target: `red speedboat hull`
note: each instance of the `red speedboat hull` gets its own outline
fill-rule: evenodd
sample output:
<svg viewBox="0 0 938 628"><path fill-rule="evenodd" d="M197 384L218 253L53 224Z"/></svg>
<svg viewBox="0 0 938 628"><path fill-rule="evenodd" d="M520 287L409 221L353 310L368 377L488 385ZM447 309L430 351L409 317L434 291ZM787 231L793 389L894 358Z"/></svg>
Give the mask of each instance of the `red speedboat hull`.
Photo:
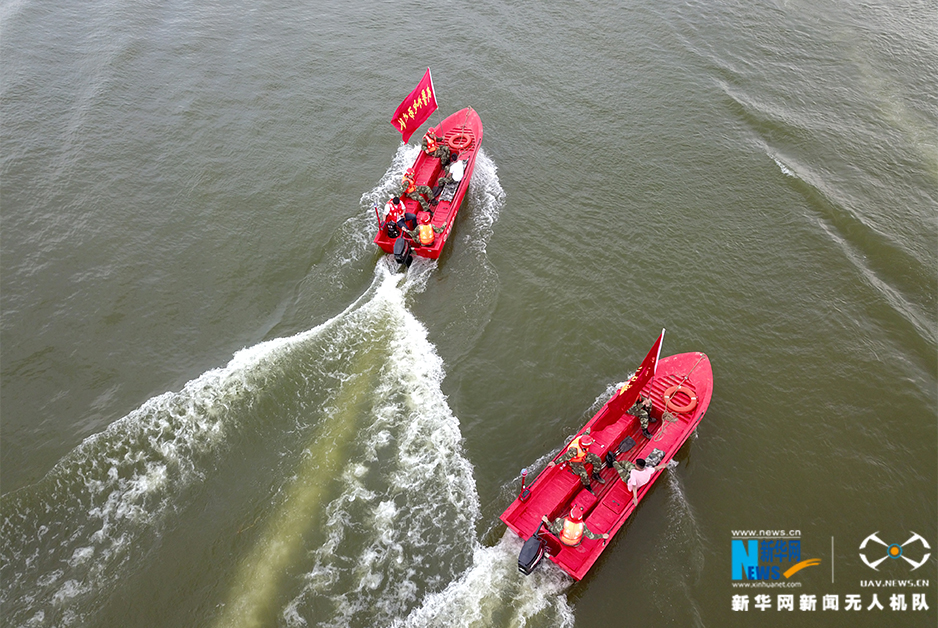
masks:
<svg viewBox="0 0 938 628"><path fill-rule="evenodd" d="M438 228L446 225L443 231L435 236L433 244L429 246L422 246L405 235L414 255L432 259L438 259L451 232L462 201L468 189L482 140L483 130L481 120L476 111L470 107L457 112L444 119L436 128L436 132L453 151L458 152L458 160L466 160L463 177L458 183L454 193L442 192L434 209L431 224ZM438 158L430 157L421 150L413 166L416 184L434 188L443 172ZM392 238L380 227L374 241L381 249L388 253L393 253L396 238ZM406 211L416 214L422 210L417 201L409 198L402 198Z"/></svg>
<svg viewBox="0 0 938 628"><path fill-rule="evenodd" d="M606 484L592 483L594 494L586 490L567 464L546 467L535 480L501 515L501 520L524 540L537 535L549 558L577 581L582 579L635 510L631 493L613 468L607 466L600 474ZM664 454L657 467L670 461L698 425L709 405L713 383L711 364L706 354L696 352L676 355L660 359L654 376L641 387L640 394L652 400L654 408L650 416L658 421L650 423L651 440L643 437L638 418L623 412L629 408L615 401L629 386L629 382L601 408L579 431L575 437L590 427L595 442L589 450L603 458L630 438L635 444L616 458L621 461L649 457L656 448ZM584 539L578 547L569 547L560 543L557 537L540 527L543 515L552 521L567 514L574 502L585 508L584 520L588 529L597 534L609 533L609 541ZM662 473L654 473L650 482L636 491L639 503ZM670 416L662 417L667 402Z"/></svg>

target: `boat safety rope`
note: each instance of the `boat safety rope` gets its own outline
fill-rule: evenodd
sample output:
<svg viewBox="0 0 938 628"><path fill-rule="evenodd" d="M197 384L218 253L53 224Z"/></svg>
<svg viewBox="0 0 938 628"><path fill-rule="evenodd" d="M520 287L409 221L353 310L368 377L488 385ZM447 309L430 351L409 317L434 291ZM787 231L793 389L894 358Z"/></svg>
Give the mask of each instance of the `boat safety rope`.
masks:
<svg viewBox="0 0 938 628"><path fill-rule="evenodd" d="M697 367L700 363L706 356L702 355L701 356L692 368L684 377L680 383L679 385L683 385L688 379L690 375Z"/></svg>
<svg viewBox="0 0 938 628"><path fill-rule="evenodd" d="M705 354L701 356L692 368L684 376L680 383L670 388L664 394L666 410L674 410L678 412L686 412L692 410L696 405L697 400L695 394L689 393L691 401L687 406L679 407L671 407L671 392L675 392L683 389L683 385L687 382L690 376L704 358Z"/></svg>

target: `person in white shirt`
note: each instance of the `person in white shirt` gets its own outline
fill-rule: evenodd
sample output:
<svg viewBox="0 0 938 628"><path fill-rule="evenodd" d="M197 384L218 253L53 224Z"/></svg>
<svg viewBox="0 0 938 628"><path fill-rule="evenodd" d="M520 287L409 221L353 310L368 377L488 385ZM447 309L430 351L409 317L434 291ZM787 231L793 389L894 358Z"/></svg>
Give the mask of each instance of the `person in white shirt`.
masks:
<svg viewBox="0 0 938 628"><path fill-rule="evenodd" d="M654 474L659 469L650 465L646 465L646 461L641 458L637 458L634 464L629 461L615 461L613 465L622 480L632 494L633 498L633 505L637 507L638 503L637 496L637 490L649 482Z"/></svg>

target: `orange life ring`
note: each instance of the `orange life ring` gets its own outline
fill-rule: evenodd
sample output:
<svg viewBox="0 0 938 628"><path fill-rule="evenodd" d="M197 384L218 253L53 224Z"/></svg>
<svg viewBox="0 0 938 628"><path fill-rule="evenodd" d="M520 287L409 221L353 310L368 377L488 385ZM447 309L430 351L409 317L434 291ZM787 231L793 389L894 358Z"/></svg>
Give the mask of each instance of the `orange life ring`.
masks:
<svg viewBox="0 0 938 628"><path fill-rule="evenodd" d="M461 150L466 148L471 144L472 140L471 135L465 132L459 132L449 138L447 142L450 148L456 150Z"/></svg>
<svg viewBox="0 0 938 628"><path fill-rule="evenodd" d="M685 413L694 409L697 404L697 400L696 393L688 388L680 384L672 386L665 391L663 396L666 408L671 411L679 413ZM689 402L681 407L672 401L673 396L679 391L682 391L690 397Z"/></svg>

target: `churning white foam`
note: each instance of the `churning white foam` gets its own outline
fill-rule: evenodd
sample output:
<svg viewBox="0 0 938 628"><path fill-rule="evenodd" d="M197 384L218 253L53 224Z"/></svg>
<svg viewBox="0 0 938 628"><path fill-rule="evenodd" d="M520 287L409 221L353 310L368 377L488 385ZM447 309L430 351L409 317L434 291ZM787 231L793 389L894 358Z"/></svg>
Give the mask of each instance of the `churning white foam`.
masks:
<svg viewBox="0 0 938 628"><path fill-rule="evenodd" d="M442 625L479 628L498 625L511 626L520 628L529 624L570 627L574 625L573 609L566 600L565 592L573 581L551 562L545 560L531 576L522 576L517 569L517 559L523 541L507 529L501 540L493 547L485 547L475 543L472 566L441 591L427 596L421 606L404 619L395 620L394 628L428 628Z"/></svg>
<svg viewBox="0 0 938 628"><path fill-rule="evenodd" d="M211 370L186 384L180 392L169 392L153 398L97 435L89 437L61 461L38 483L2 497L3 517L0 526L0 573L3 583L0 600L11 621L25 621L27 614L42 625L83 621L82 603L116 585L131 567L134 559L156 540L167 514L185 507L186 488L202 480L228 446L231 432L241 429L244 417L271 379L280 376L284 360L292 351L345 321L356 321L358 311L380 305L384 293L402 294L395 286L405 279L379 265L372 286L342 313L314 328L291 337L271 340L237 352L225 367ZM30 612L47 604L54 612Z"/></svg>
<svg viewBox="0 0 938 628"><path fill-rule="evenodd" d="M407 309L407 300L425 289L437 262L420 259L404 274L386 256L377 264L372 285L342 313L306 332L264 342L236 353L226 366L206 372L177 391L157 396L76 448L37 484L4 497L0 528L0 601L10 623L43 626L94 622L95 600L111 593L157 541L168 519L192 504L190 487L205 479L229 451L261 395L298 367L297 360L326 359L339 388L324 395L321 424L314 427L345 449L341 464L318 456L311 442L280 505L264 515L255 550L247 553L218 619L233 625L271 620L293 626L398 625L402 626L499 624L521 626L531 622L571 627L574 618L564 594L571 581L550 563L526 579L516 571L521 541L509 533L494 547L483 547L476 536L480 507L471 464L463 453L460 426L441 389L446 369L423 324ZM468 195L473 214L463 238L482 255L505 197L492 161L480 152ZM420 148L402 144L380 184L362 199L364 205L384 199ZM313 490L324 471L339 486L331 493ZM305 544L311 529L323 541L312 548ZM374 226L361 224L352 230L372 234ZM292 599L280 609L283 593L293 590ZM301 575L283 577L300 565ZM270 609L274 616L254 612L258 608ZM361 246L374 246L366 235Z"/></svg>

